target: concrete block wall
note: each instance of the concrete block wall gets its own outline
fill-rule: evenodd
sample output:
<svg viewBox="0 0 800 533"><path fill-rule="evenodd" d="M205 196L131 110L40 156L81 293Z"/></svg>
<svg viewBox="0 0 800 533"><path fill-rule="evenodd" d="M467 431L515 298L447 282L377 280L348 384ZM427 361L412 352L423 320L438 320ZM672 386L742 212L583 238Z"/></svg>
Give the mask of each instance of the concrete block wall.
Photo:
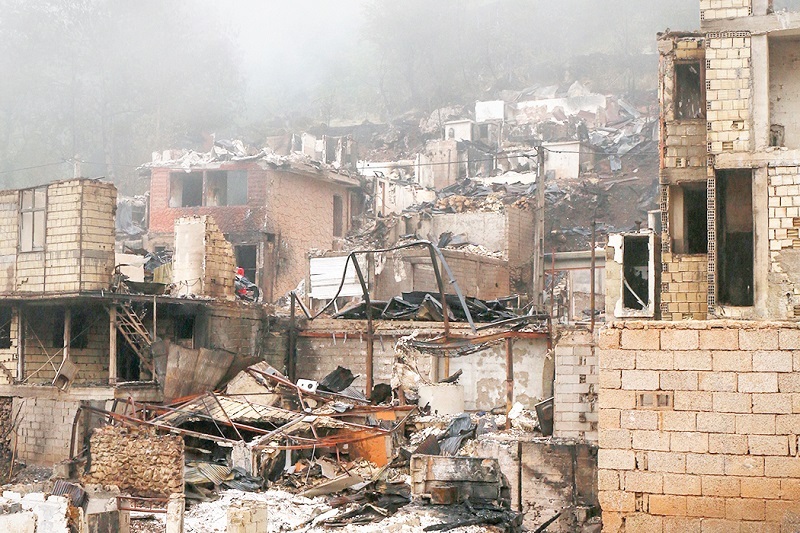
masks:
<svg viewBox="0 0 800 533"><path fill-rule="evenodd" d="M722 19L740 17L746 17L751 15L752 0L700 0L701 20L705 20Z"/></svg>
<svg viewBox="0 0 800 533"><path fill-rule="evenodd" d="M324 334L320 329L313 328L314 337L300 336L297 343L297 378L320 380L340 365L349 369L358 377L352 386L363 390L365 383L367 338L356 326L363 332L366 327L364 321L342 321L341 330L327 329ZM459 381L465 387L465 409L470 410L488 410L505 404L505 342L489 345L486 350L465 356L451 358L449 372L454 373L460 369L463 373ZM546 338L536 339L515 339L512 346L514 358L514 400L522 403L527 408L552 395L553 365L548 356ZM398 339L413 332L415 323L406 323L410 329L387 329L376 327L373 357L374 383L391 383L396 356L395 345ZM416 363L420 374L428 380L431 376L431 356L418 353ZM444 377L444 361L439 359L440 376ZM345 340L341 331L351 331ZM334 340L334 331L338 331Z"/></svg>
<svg viewBox="0 0 800 533"><path fill-rule="evenodd" d="M800 324L735 321L680 322L615 322L599 332L600 362L598 485L605 532L727 531L796 531L800 526L800 457L797 450L800 422Z"/></svg>
<svg viewBox="0 0 800 533"><path fill-rule="evenodd" d="M675 320L692 319L703 320L707 318L708 307L707 303L708 281L707 273L708 261L706 256L674 254L668 253L662 253L661 308L661 318L667 320Z"/></svg>
<svg viewBox="0 0 800 533"><path fill-rule="evenodd" d="M751 149L753 137L750 103L751 91L751 38L749 32L733 32L709 33L706 37L706 84L708 144L708 153L717 154L725 152L745 152Z"/></svg>
<svg viewBox="0 0 800 533"><path fill-rule="evenodd" d="M597 442L597 424L598 420L597 395L599 388L599 378L595 338L588 330L561 330L554 346L555 368L554 395L554 437L574 438L592 442Z"/></svg>
<svg viewBox="0 0 800 533"><path fill-rule="evenodd" d="M441 250L461 290L464 295L489 300L512 295L511 280L508 262L503 259L475 254L457 250ZM415 291L432 291L438 294L439 290L434 273L428 249L417 248L390 253L376 281L377 292L373 293L373 298L387 300L404 292ZM443 280L447 285L447 273L440 267ZM447 293L453 293L452 289L446 286Z"/></svg>
<svg viewBox="0 0 800 533"><path fill-rule="evenodd" d="M173 282L177 287L178 295L195 295L230 300L235 299L234 284L236 268L233 247L224 237L212 216L203 215L177 219L175 223L175 250L173 262Z"/></svg>
<svg viewBox="0 0 800 533"><path fill-rule="evenodd" d="M768 170L768 212L769 268L770 294L768 301L771 316L789 320L800 318L800 166L770 166Z"/></svg>
<svg viewBox="0 0 800 533"><path fill-rule="evenodd" d="M32 307L24 310L24 320L26 327L24 339L24 379L31 384L51 384L63 359L63 322L57 321L57 314L64 311L62 307ZM88 343L82 348L70 347L70 359L79 366L79 371L73 383L77 385L104 384L108 382L109 372L109 321L107 311L102 307L88 306L84 321ZM73 309L73 313L77 313L78 309Z"/></svg>
<svg viewBox="0 0 800 533"><path fill-rule="evenodd" d="M108 289L115 265L115 219L117 190L110 184L92 180L82 182L82 189L81 218L82 222L81 233L81 262L80 291L96 291Z"/></svg>
<svg viewBox="0 0 800 533"><path fill-rule="evenodd" d="M297 287L300 282L306 278L308 267L308 253L310 249L328 250L334 246L333 223L333 212L334 196L339 195L342 200L342 228L345 233L349 230L351 217L351 192L348 186L310 174L274 171L269 174L267 193L267 208L265 230L280 236L278 247L273 290L274 299L278 299Z"/></svg>
<svg viewBox="0 0 800 533"><path fill-rule="evenodd" d="M13 400L13 414L19 413L19 421L17 443L17 454L19 459L30 464L51 465L69 458L72 426L75 416L81 402L75 400L60 400L48 398L15 398Z"/></svg>
<svg viewBox="0 0 800 533"><path fill-rule="evenodd" d="M213 217L207 217L206 222L205 238L204 275L203 284L204 294L216 298L232 300L234 296L234 284L236 268L236 262L232 245L225 238L216 223Z"/></svg>
<svg viewBox="0 0 800 533"><path fill-rule="evenodd" d="M20 293L69 293L107 289L110 285L114 266L114 212L116 208L116 188L111 184L90 180L68 180L47 185L45 242L43 250L18 253L19 235L19 211L20 191L8 191L0 194L0 222L3 228L0 239L0 294L9 295Z"/></svg>
<svg viewBox="0 0 800 533"><path fill-rule="evenodd" d="M534 252L534 234L535 218L533 209L523 209L509 205L506 209L507 241L507 256L511 279L511 287L513 291L521 293L525 292L532 293L532 265L530 260Z"/></svg>

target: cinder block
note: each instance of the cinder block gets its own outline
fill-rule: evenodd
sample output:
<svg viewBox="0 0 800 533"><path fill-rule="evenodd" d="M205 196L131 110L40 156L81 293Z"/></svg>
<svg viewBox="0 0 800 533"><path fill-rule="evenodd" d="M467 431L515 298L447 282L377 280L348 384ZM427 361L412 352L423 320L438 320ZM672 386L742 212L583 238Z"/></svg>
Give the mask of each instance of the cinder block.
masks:
<svg viewBox="0 0 800 533"><path fill-rule="evenodd" d="M764 329L752 330L741 329L739 332L739 345L741 350L776 350L779 346L779 330Z"/></svg>
<svg viewBox="0 0 800 533"><path fill-rule="evenodd" d="M736 414L736 434L752 435L754 434L763 435L775 435L776 425L776 415L766 414Z"/></svg>
<svg viewBox="0 0 800 533"><path fill-rule="evenodd" d="M769 393L767 394L752 394L753 413L791 414L793 411L793 395L786 393Z"/></svg>
<svg viewBox="0 0 800 533"><path fill-rule="evenodd" d="M709 453L716 454L731 454L742 455L747 454L749 449L746 435L722 434L709 434Z"/></svg>
<svg viewBox="0 0 800 533"><path fill-rule="evenodd" d="M602 469L623 470L634 470L636 467L635 453L630 450L602 449L598 450L598 468Z"/></svg>
<svg viewBox="0 0 800 533"><path fill-rule="evenodd" d="M743 455L725 455L725 472L726 476L759 477L764 476L764 457L759 457Z"/></svg>
<svg viewBox="0 0 800 533"><path fill-rule="evenodd" d="M750 413L752 410L752 398L751 394L732 392L713 392L713 411L724 413Z"/></svg>
<svg viewBox="0 0 800 533"><path fill-rule="evenodd" d="M661 371L660 376L659 385L661 390L686 390L693 391L698 389L698 373L693 371Z"/></svg>
<svg viewBox="0 0 800 533"><path fill-rule="evenodd" d="M707 433L695 432L690 432L677 432L671 433L671 451L679 452L708 453L708 440L709 436Z"/></svg>
<svg viewBox="0 0 800 533"><path fill-rule="evenodd" d="M712 411L712 393L701 391L675 391L673 398L673 403L675 411Z"/></svg>
<svg viewBox="0 0 800 533"><path fill-rule="evenodd" d="M753 353L753 372L792 372L793 368L793 361L792 352L788 351L757 351Z"/></svg>
<svg viewBox="0 0 800 533"><path fill-rule="evenodd" d="M724 456L720 455L714 455L705 453L699 454L693 454L691 453L686 455L686 470L687 474L718 475L724 475Z"/></svg>
<svg viewBox="0 0 800 533"><path fill-rule="evenodd" d="M656 472L675 473L686 473L686 454L673 452L647 452L647 466L648 470Z"/></svg>
<svg viewBox="0 0 800 533"><path fill-rule="evenodd" d="M701 495L701 476L685 474L664 474L663 482L664 482L664 494L687 495Z"/></svg>
<svg viewBox="0 0 800 533"><path fill-rule="evenodd" d="M736 419L734 414L728 414L715 411L713 412L705 412L697 413L696 426L697 431L711 433L735 433L736 424Z"/></svg>
<svg viewBox="0 0 800 533"><path fill-rule="evenodd" d="M621 347L626 350L660 350L659 329L644 329L640 330L628 329L623 329L621 336Z"/></svg>
<svg viewBox="0 0 800 533"><path fill-rule="evenodd" d="M739 350L738 334L738 330L734 329L711 329L699 331L699 348L709 350Z"/></svg>
<svg viewBox="0 0 800 533"><path fill-rule="evenodd" d="M620 370L631 369L635 369L636 357L636 352L632 350L599 350L598 356L599 354L600 367L604 369Z"/></svg>
<svg viewBox="0 0 800 533"><path fill-rule="evenodd" d="M662 493L663 481L663 474L659 473L638 471L628 471L624 473L623 486L624 490L630 492L643 492L653 494L658 494Z"/></svg>
<svg viewBox="0 0 800 533"><path fill-rule="evenodd" d="M789 454L789 437L782 435L748 435L749 450L751 455L778 456L785 456Z"/></svg>
<svg viewBox="0 0 800 533"><path fill-rule="evenodd" d="M706 482L708 478L704 477L702 481L703 487L703 492L704 496L691 496L687 497L687 515L706 518L725 518L725 499L721 497L715 497L705 496ZM738 496L738 490L733 495ZM711 485L713 486L715 482L712 480ZM736 481L738 488L738 479Z"/></svg>
<svg viewBox="0 0 800 533"><path fill-rule="evenodd" d="M655 371L645 370L622 370L622 388L628 390L659 390L659 373Z"/></svg>
<svg viewBox="0 0 800 533"><path fill-rule="evenodd" d="M763 393L778 392L778 375L775 373L743 373L738 376L738 392L751 392Z"/></svg>
<svg viewBox="0 0 800 533"><path fill-rule="evenodd" d="M674 352L674 369L683 371L688 370L699 370L708 371L712 370L713 365L712 360L712 354L710 351L696 350L690 351L678 351Z"/></svg>
<svg viewBox="0 0 800 533"><path fill-rule="evenodd" d="M635 512L635 496L633 493L620 491L601 491L598 495L599 502L603 511L631 512Z"/></svg>
<svg viewBox="0 0 800 533"><path fill-rule="evenodd" d="M678 496L654 494L649 497L649 512L654 515L679 516L685 516L687 512L687 501L686 496Z"/></svg>
<svg viewBox="0 0 800 533"><path fill-rule="evenodd" d="M697 429L696 419L701 414L707 414L705 413L682 412L676 411L663 411L661 414L661 429L664 431L693 431Z"/></svg>
<svg viewBox="0 0 800 533"><path fill-rule="evenodd" d="M659 422L657 411L633 410L623 410L621 413L621 427L623 428L637 430L657 430Z"/></svg>
<svg viewBox="0 0 800 533"><path fill-rule="evenodd" d="M766 502L764 499L743 498L739 499L726 499L726 519L737 521L745 520L752 521L761 521L765 520Z"/></svg>

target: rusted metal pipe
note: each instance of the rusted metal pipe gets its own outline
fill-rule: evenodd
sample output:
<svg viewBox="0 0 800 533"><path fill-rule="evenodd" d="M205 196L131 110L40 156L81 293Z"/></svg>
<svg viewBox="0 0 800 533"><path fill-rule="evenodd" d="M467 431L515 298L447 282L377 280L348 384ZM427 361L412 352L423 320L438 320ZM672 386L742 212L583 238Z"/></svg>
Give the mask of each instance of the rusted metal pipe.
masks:
<svg viewBox="0 0 800 533"><path fill-rule="evenodd" d="M513 340L510 338L506 338L505 340L506 376L506 416L510 412L513 406L514 382L513 347ZM511 422L507 420L507 425Z"/></svg>

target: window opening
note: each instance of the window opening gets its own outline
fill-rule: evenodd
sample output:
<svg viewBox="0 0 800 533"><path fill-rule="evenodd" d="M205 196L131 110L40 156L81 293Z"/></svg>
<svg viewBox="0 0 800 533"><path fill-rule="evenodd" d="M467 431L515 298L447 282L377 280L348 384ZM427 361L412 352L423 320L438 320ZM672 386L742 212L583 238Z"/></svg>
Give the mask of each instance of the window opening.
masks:
<svg viewBox="0 0 800 533"><path fill-rule="evenodd" d="M639 310L645 310L648 306L650 301L649 290L649 258L649 236L625 236L623 246L623 306L628 309Z"/></svg>
<svg viewBox="0 0 800 533"><path fill-rule="evenodd" d="M704 91L705 87L703 72L700 66L700 62L692 62L688 63L675 63L675 116L676 120L684 120L705 118L705 107L704 103L705 99Z"/></svg>
<svg viewBox="0 0 800 533"><path fill-rule="evenodd" d="M11 330L12 320L13 319L12 308L7 306L2 306L0 309L0 349L6 349L12 346Z"/></svg>
<svg viewBox="0 0 800 533"><path fill-rule="evenodd" d="M754 301L753 287L754 271L752 183L752 171L744 169L718 172L716 181L717 215L717 248L718 252L717 263L718 277L717 296L719 304L735 306L752 306Z"/></svg>
<svg viewBox="0 0 800 533"><path fill-rule="evenodd" d="M670 236L672 240L672 249L675 253L684 254L707 254L708 244L707 193L705 180L704 182L670 186Z"/></svg>
<svg viewBox="0 0 800 533"><path fill-rule="evenodd" d="M179 316L176 316L175 325L176 340L191 340L194 338L195 318L194 316Z"/></svg>
<svg viewBox="0 0 800 533"><path fill-rule="evenodd" d="M192 172L190 173L175 173L171 174L170 183L170 196L169 207L196 207L202 205L203 195L203 172Z"/></svg>
<svg viewBox="0 0 800 533"><path fill-rule="evenodd" d="M44 249L46 228L46 206L47 190L45 186L33 189L29 189L21 191L20 227L20 251L25 252L40 250Z"/></svg>
<svg viewBox="0 0 800 533"><path fill-rule="evenodd" d="M251 282L256 283L257 261L257 245L240 245L235 247L235 252L237 264L238 267L244 269L244 276Z"/></svg>

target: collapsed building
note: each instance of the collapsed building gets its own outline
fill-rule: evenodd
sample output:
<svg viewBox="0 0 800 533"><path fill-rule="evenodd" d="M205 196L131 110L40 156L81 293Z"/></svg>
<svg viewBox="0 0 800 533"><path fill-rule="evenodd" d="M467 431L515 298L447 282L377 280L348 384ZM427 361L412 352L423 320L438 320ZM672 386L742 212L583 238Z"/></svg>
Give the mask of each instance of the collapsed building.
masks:
<svg viewBox="0 0 800 533"><path fill-rule="evenodd" d="M792 531L798 529L798 464L797 364L798 232L798 141L794 116L798 108L797 75L793 66L800 42L796 36L800 23L797 5L760 0L701 0L701 32L659 34L661 123L661 229L615 235L608 244L606 260L606 313L615 320L599 334L599 491L605 531Z"/></svg>
<svg viewBox="0 0 800 533"><path fill-rule="evenodd" d="M271 151L247 149L240 142L218 143L207 153L169 151L154 154L153 161L144 166L150 174L149 229L145 248L153 252L172 247L175 220L185 216L212 215L227 240L233 244L236 262L244 271L245 277L260 287L264 301L275 301L295 288L305 277L307 252L312 249L329 249L350 230L352 218L361 212L360 182L355 173L355 161L346 154L355 153L355 147L342 139L336 139L304 137L288 155L279 155Z"/></svg>

